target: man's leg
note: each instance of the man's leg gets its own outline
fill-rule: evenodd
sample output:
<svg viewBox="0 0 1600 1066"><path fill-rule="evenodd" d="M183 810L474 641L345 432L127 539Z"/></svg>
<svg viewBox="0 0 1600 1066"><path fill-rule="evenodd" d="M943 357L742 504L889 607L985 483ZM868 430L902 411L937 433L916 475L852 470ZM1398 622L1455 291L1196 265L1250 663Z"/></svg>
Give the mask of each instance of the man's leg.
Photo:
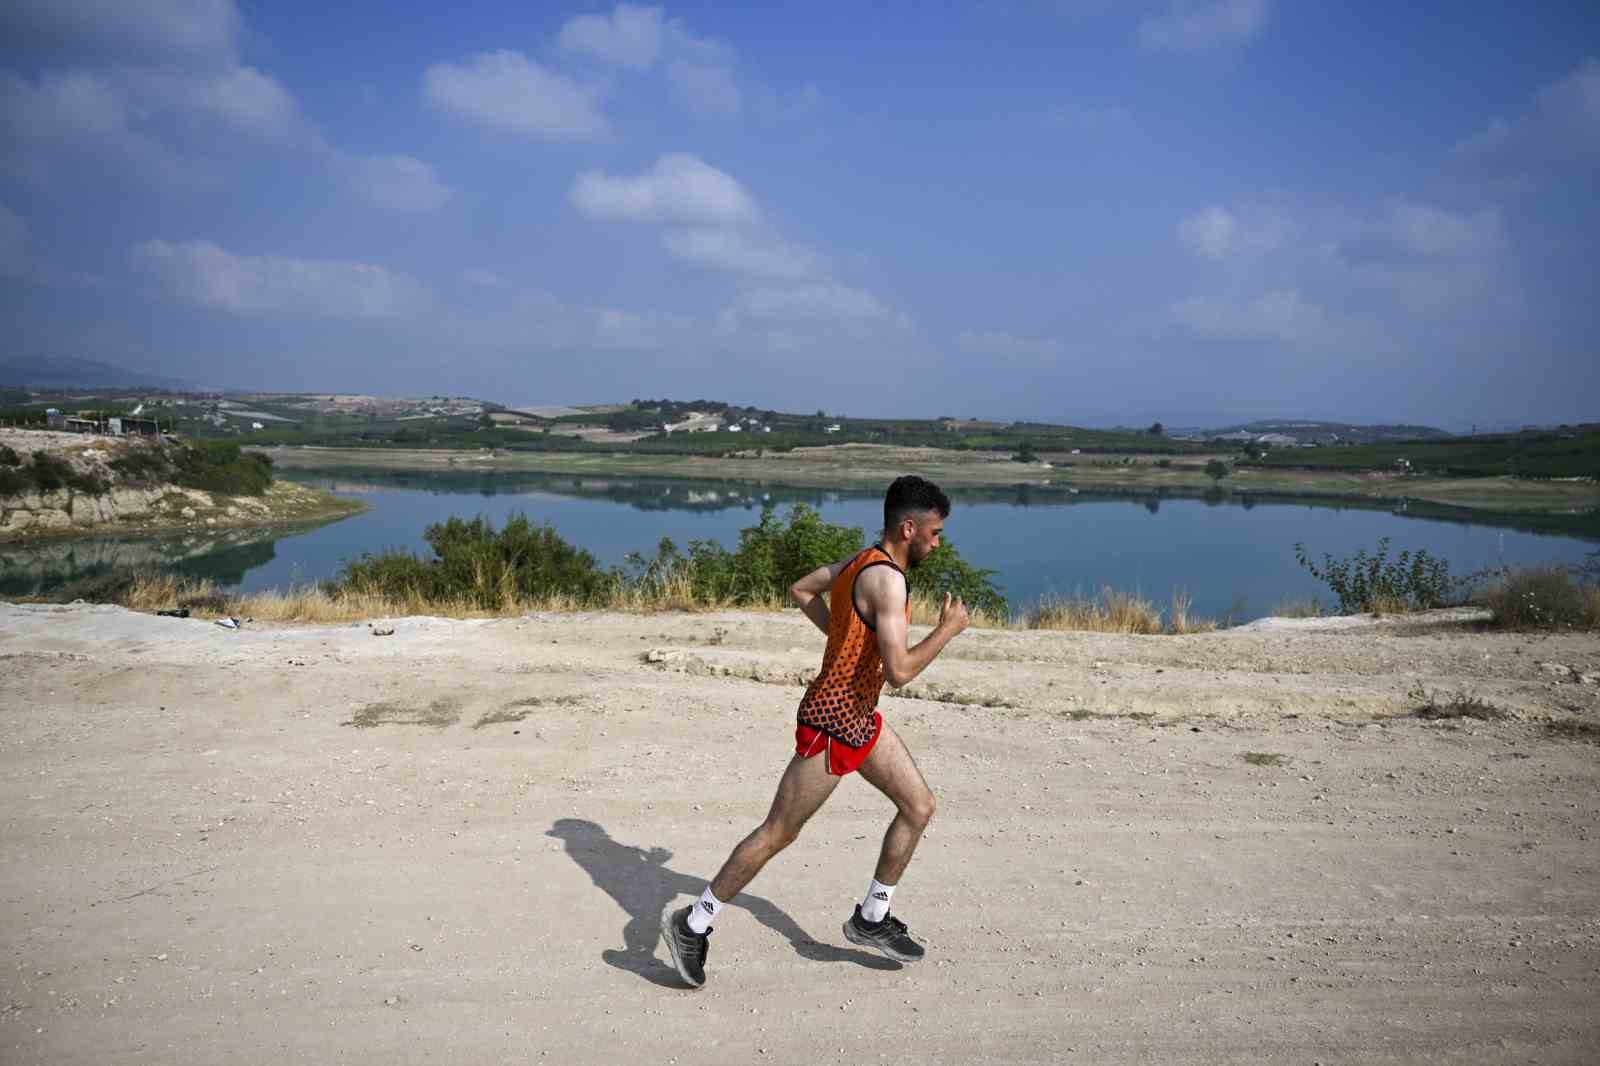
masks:
<svg viewBox="0 0 1600 1066"><path fill-rule="evenodd" d="M877 743L859 769L861 776L875 786L895 804L897 812L884 837L874 879L885 885L896 885L907 866L924 831L935 811L935 798L903 742L886 722Z"/></svg>
<svg viewBox="0 0 1600 1066"><path fill-rule="evenodd" d="M803 826L834 790L840 780L827 774L825 753L807 759L794 755L781 780L767 818L736 847L696 904L662 918L662 932L679 973L691 987L703 986L711 921L724 903L732 900L775 855L795 839Z"/></svg>
<svg viewBox="0 0 1600 1066"><path fill-rule="evenodd" d="M885 723L878 741L858 772L896 804L897 812L884 837L877 866L865 899L844 926L845 937L853 943L872 948L899 962L915 962L924 956L924 947L911 938L905 924L889 915L890 898L936 808L934 797L901 739Z"/></svg>
<svg viewBox="0 0 1600 1066"><path fill-rule="evenodd" d="M729 902L755 877L768 861L795 840L805 824L837 787L840 779L827 774L827 756L825 752L810 758L793 757L781 780L766 819L735 848L710 885L711 892L720 901Z"/></svg>

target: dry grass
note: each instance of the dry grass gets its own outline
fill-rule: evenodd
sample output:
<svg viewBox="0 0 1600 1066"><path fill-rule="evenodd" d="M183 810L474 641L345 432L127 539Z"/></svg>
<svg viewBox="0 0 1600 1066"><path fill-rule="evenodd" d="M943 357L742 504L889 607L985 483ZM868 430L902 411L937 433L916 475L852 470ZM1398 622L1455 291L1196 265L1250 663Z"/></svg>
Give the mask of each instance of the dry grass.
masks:
<svg viewBox="0 0 1600 1066"><path fill-rule="evenodd" d="M1174 590L1169 612L1164 621L1161 609L1145 597L1105 587L1098 597L1046 597L1022 619L1020 628L1148 635L1163 634L1173 635L1213 631L1217 626L1213 620L1196 618L1190 614L1191 600L1183 590Z"/></svg>
<svg viewBox="0 0 1600 1066"><path fill-rule="evenodd" d="M187 606L196 617L209 618L229 616L285 623L328 624L383 618L421 616L457 618L484 618L540 612L572 612L601 609L636 612L718 610L734 606L733 602L695 602L685 588L621 589L605 602L592 604L564 594L532 598L518 596L508 588L499 590L499 602L492 608L483 607L474 598L432 599L414 593L398 595L355 590L330 592L319 586L302 586L245 594L225 592L208 580L190 580L163 575L138 577L121 599L122 605L145 612ZM740 610L778 610L782 603L738 604Z"/></svg>
<svg viewBox="0 0 1600 1066"><path fill-rule="evenodd" d="M498 590L498 604L488 609L469 596L446 600L430 599L415 593L398 595L352 590L331 592L320 586L302 586L245 594L223 590L210 581L157 575L136 577L119 602L141 612L186 607L197 617L214 618L229 616L282 623L329 624L411 616L478 618L511 616L537 612L575 612L595 609L643 613L676 611L699 612L730 609L778 612L789 605L781 599L751 603L697 600L687 582L665 582L647 587L619 587L605 602L589 602L562 595L534 598L518 597L509 587ZM1178 634L1208 632L1217 628L1213 620L1193 617L1188 594L1176 590L1167 614L1145 598L1105 588L1099 598L1052 598L1041 601L1035 611L1011 617L972 611L972 626L984 629L1032 629L1144 634ZM941 601L930 596L913 595L912 624L933 625L939 620Z"/></svg>
<svg viewBox="0 0 1600 1066"><path fill-rule="evenodd" d="M1298 599L1281 603L1270 612L1271 617L1290 618L1318 618L1323 616L1324 612L1321 602L1315 599Z"/></svg>

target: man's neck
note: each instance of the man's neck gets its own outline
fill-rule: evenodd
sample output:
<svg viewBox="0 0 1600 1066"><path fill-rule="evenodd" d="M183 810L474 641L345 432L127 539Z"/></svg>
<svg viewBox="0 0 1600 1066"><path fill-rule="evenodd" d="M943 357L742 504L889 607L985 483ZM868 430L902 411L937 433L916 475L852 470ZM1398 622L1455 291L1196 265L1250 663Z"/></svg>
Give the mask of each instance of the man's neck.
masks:
<svg viewBox="0 0 1600 1066"><path fill-rule="evenodd" d="M904 573L909 570L909 545L905 542L891 542L885 539L880 541L878 546L887 554Z"/></svg>

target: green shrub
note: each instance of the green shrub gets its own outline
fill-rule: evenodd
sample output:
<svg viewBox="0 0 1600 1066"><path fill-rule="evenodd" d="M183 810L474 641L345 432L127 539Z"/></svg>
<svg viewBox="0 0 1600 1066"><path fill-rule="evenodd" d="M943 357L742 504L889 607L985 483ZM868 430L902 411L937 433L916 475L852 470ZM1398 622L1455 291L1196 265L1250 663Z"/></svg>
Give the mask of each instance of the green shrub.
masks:
<svg viewBox="0 0 1600 1066"><path fill-rule="evenodd" d="M20 456L14 449L6 445L0 445L0 467L15 467L20 466L22 461Z"/></svg>
<svg viewBox="0 0 1600 1066"><path fill-rule="evenodd" d="M110 462L110 466L130 482L156 482L168 480L173 472L173 464L159 447L133 446L125 453Z"/></svg>
<svg viewBox="0 0 1600 1066"><path fill-rule="evenodd" d="M1205 465L1205 472L1208 477L1212 478L1215 483L1230 475L1230 467L1220 459L1212 459Z"/></svg>
<svg viewBox="0 0 1600 1066"><path fill-rule="evenodd" d="M231 495L260 495L266 492L273 482L271 457L255 452L244 452L237 443L229 441L195 441L186 446L178 457L176 482L185 487Z"/></svg>
<svg viewBox="0 0 1600 1066"><path fill-rule="evenodd" d="M28 475L16 469L0 465L0 497L16 496L28 491L32 486L32 480Z"/></svg>
<svg viewBox="0 0 1600 1066"><path fill-rule="evenodd" d="M1564 567L1547 566L1504 570L1473 595L1473 601L1492 610L1495 625L1508 628L1587 628L1597 624L1593 617L1594 597L1574 580L1572 574Z"/></svg>
<svg viewBox="0 0 1600 1066"><path fill-rule="evenodd" d="M67 489L98 496L108 490L106 483L93 475L81 473L62 457L43 450L37 450L33 452L30 472L33 486L44 492Z"/></svg>
<svg viewBox="0 0 1600 1066"><path fill-rule="evenodd" d="M1402 552L1393 562L1388 559L1389 538L1381 538L1375 553L1369 555L1364 548L1348 559L1337 559L1325 553L1323 566L1319 568L1309 560L1303 544L1294 544L1295 558L1312 576L1324 582L1338 598L1341 614L1382 610L1423 610L1444 605L1450 600L1454 586L1446 560L1433 558L1426 550Z"/></svg>
<svg viewBox="0 0 1600 1066"><path fill-rule="evenodd" d="M468 521L455 517L426 529L423 536L435 555L422 561L410 553L394 551L378 555L367 554L348 564L333 584L337 590L380 593L398 598L417 594L429 600L468 599L477 607L491 610L521 601L567 596L587 605L604 601L614 586L615 574L601 569L591 554L568 543L549 525L535 525L524 514L515 514L498 532L483 515Z"/></svg>
<svg viewBox="0 0 1600 1066"><path fill-rule="evenodd" d="M669 539L662 539L654 557L647 558L637 553L628 556L629 581L650 595L660 596L670 589L699 603L756 603L781 601L792 584L811 571L857 552L865 545L862 529L826 523L814 509L798 503L789 510L786 521L779 521L774 507L765 507L757 524L740 530L738 547L732 552L713 540L691 540L686 555Z"/></svg>

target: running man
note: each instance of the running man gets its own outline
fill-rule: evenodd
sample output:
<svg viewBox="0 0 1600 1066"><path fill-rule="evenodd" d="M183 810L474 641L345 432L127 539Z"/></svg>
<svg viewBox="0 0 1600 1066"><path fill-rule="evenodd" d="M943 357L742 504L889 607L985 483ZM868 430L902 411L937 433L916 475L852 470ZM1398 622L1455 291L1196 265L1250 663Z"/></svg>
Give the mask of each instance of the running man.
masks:
<svg viewBox="0 0 1600 1066"><path fill-rule="evenodd" d="M711 924L724 905L746 887L766 863L796 839L804 825L833 792L842 777L856 770L893 802L898 810L884 837L877 865L864 898L844 925L846 939L904 963L922 959L925 950L889 912L891 898L934 811L935 798L901 739L883 720L876 707L885 681L897 689L913 681L970 621L965 604L946 593L937 626L915 646L907 646L911 610L906 572L938 547L951 502L935 484L913 475L896 478L885 495L883 540L852 557L813 571L789 589L807 617L828 636L821 670L802 699L797 713L796 752L781 778L768 817L737 846L695 904L663 915L662 931L680 976L695 989L704 985Z"/></svg>

